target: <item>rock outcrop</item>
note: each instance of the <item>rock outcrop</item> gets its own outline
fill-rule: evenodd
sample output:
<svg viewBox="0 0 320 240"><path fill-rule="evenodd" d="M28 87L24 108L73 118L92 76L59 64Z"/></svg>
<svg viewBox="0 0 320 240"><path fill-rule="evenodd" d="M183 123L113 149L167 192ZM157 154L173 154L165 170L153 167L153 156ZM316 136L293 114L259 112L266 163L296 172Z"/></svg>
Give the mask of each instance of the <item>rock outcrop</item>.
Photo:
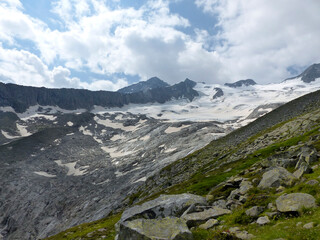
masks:
<svg viewBox="0 0 320 240"><path fill-rule="evenodd" d="M213 89L215 92L212 98L212 99L216 99L222 97L224 94L223 90L220 88L215 88Z"/></svg>
<svg viewBox="0 0 320 240"><path fill-rule="evenodd" d="M245 86L250 86L258 84L253 80L251 79L247 79L245 80L240 80L236 82L232 83L225 83L224 85L229 87L234 88Z"/></svg>
<svg viewBox="0 0 320 240"><path fill-rule="evenodd" d="M10 106L17 112L24 112L28 108L35 105L48 106L57 106L63 109L71 110L82 109L91 110L94 106L111 107L122 107L125 105L132 103L140 104L147 103L155 103L153 102L163 103L170 100L175 99L185 98L192 101L194 97L199 96L198 92L193 89L196 83L188 79L187 80L171 86L148 89L148 90L130 93L125 93L106 91L92 91L80 89L52 89L22 86L13 84L5 84L0 82L0 106Z"/></svg>

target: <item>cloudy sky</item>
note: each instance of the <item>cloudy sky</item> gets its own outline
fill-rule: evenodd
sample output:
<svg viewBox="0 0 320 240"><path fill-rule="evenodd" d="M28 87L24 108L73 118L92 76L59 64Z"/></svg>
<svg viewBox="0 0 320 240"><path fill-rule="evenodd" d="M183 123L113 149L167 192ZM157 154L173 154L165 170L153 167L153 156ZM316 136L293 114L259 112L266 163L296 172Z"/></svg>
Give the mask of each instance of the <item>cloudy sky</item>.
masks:
<svg viewBox="0 0 320 240"><path fill-rule="evenodd" d="M93 90L116 90L129 84L156 76L172 84L183 80L188 77L193 80L214 83L232 82L241 79L252 78L261 83L278 82L288 77L295 75L312 63L320 62L320 0L314 0L141 0L0 0L0 81L35 86L85 88Z"/></svg>

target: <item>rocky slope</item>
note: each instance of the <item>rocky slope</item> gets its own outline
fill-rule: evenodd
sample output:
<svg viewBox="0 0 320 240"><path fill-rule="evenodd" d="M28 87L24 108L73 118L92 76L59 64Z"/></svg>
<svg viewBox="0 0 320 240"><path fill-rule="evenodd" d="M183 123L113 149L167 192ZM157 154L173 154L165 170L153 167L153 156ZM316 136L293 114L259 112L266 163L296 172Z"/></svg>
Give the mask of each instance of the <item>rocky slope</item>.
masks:
<svg viewBox="0 0 320 240"><path fill-rule="evenodd" d="M144 91L135 91L131 93L112 92L104 91L98 91L94 92L86 90L74 89L51 89L31 87L21 86L13 84L6 84L0 83L0 107L12 107L17 112L21 113L25 111L30 107L35 105L48 106L56 106L64 109L71 110L82 109L91 110L95 105L109 108L114 107L122 107L130 103L137 104L153 103L154 102L163 103L170 100L184 98L191 100L199 94L193 89L195 83L188 79L172 86L165 86L157 88L150 88Z"/></svg>
<svg viewBox="0 0 320 240"><path fill-rule="evenodd" d="M99 222L99 227L84 225L80 228L76 227L49 239L60 239L65 236L72 235L74 239L89 239L92 235L97 239L113 239L117 230L118 239L127 239L128 234L134 234L136 239L152 239L150 236L168 239L176 239L163 234L174 232L176 237L183 236L182 239L296 239L317 239L320 233L318 228L320 211L318 207L320 200L320 185L317 179L320 175L319 165L320 135L319 131L320 113L320 91L302 97L282 106L245 127L233 132L225 137L214 141L204 148L191 154L184 158L171 164L150 178L129 197L127 204L137 203L141 204L124 211L119 221L113 229L113 224L119 220L119 215L111 215L107 218ZM165 228L170 230L161 233L157 230ZM151 224L155 226L149 232ZM159 194L167 194L158 198Z"/></svg>
<svg viewBox="0 0 320 240"><path fill-rule="evenodd" d="M131 93L138 92L142 91L143 92L147 91L151 89L167 87L171 86L157 77L152 77L154 78L151 78L146 81L142 81L136 84L130 85L130 86L119 89L117 92L124 93Z"/></svg>
<svg viewBox="0 0 320 240"><path fill-rule="evenodd" d="M91 228L85 230L90 239L94 235L107 234L108 238L119 215L112 215L139 201L157 197L161 192L176 193L190 192L202 195L208 194L209 190L229 177L235 175L239 169L246 169L257 160L253 155L256 151L282 139L272 135L254 145L248 140L260 132L299 115L315 110L319 105L319 93L317 92L280 107L284 102L319 88L319 81L304 83L299 79L291 80L280 84L245 86L234 88L220 86L224 94L213 100L214 87L203 83L196 83L187 79L183 82L169 87L153 89L131 94L111 93L123 100L135 96L134 101L140 101L171 100L165 103L129 104L123 107L106 107L108 92L91 92L83 90L30 88L19 86L5 85L0 92L2 99L0 111L0 162L1 166L0 177L2 184L0 191L0 231L5 239L29 239L42 238L78 224L98 220L98 224L89 224ZM254 122L219 140L214 141L201 151L196 151L210 142L254 120ZM107 230L101 230L98 226L103 223L108 225ZM276 110L255 121L255 119L269 112L276 107ZM295 126L295 133L304 134ZM97 220L108 215L112 216L107 219ZM99 233L91 230L100 229ZM81 97L89 97L87 101ZM285 130L290 133L290 127Z"/></svg>

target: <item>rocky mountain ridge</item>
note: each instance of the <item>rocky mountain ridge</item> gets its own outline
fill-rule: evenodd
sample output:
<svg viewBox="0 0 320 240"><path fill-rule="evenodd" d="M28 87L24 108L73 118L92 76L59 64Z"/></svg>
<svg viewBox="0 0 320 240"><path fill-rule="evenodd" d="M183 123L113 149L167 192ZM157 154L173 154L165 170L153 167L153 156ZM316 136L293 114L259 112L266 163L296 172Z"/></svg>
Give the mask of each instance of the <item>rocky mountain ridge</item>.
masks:
<svg viewBox="0 0 320 240"><path fill-rule="evenodd" d="M0 107L12 107L17 112L21 113L25 111L30 107L35 105L48 106L57 106L63 109L70 110L84 109L91 110L94 106L98 106L110 108L115 107L122 107L129 104L143 104L156 102L161 103L174 99L186 98L191 101L198 93L193 89L194 83L188 79L172 86L155 88L131 93L127 93L104 91L92 91L77 89L52 89L31 87L21 86L13 84L8 84L0 83Z"/></svg>
<svg viewBox="0 0 320 240"><path fill-rule="evenodd" d="M246 86L250 86L258 84L253 80L251 79L247 79L245 80L240 80L236 82L232 83L225 83L224 85L232 88L236 88Z"/></svg>
<svg viewBox="0 0 320 240"><path fill-rule="evenodd" d="M146 81L142 81L138 83L119 89L117 92L129 94L130 93L138 92L142 91L143 92L147 91L151 89L167 87L171 86L169 84L156 77L152 77Z"/></svg>

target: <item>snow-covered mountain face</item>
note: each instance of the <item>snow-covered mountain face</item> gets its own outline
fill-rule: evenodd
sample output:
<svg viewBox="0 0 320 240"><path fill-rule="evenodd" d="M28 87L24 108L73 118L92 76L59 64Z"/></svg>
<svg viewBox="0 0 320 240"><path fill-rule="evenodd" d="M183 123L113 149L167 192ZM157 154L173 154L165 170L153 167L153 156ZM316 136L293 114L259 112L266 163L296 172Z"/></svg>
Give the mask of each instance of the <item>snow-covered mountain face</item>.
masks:
<svg viewBox="0 0 320 240"><path fill-rule="evenodd" d="M153 118L174 121L217 121L228 124L235 128L242 126L262 115L272 110L282 104L301 96L320 89L320 77L314 81L309 83L302 82L301 78L296 78L278 83L263 85L244 86L235 88L217 84L198 83L194 88L200 94L192 102L185 99L176 100L160 104L155 103L147 105L131 104L121 108L114 109L111 111L124 111L136 114L142 112L148 116ZM214 97L218 91L219 88L219 97Z"/></svg>
<svg viewBox="0 0 320 240"><path fill-rule="evenodd" d="M163 103L130 104L120 108L109 108L96 106L89 111L85 109L68 110L53 106L35 105L18 114L12 107L4 106L0 108L0 180L2 184L0 195L0 232L8 239L34 239L47 236L79 223L96 220L106 215L112 210L129 202L127 196L131 193L151 175L175 160L179 159L204 146L212 140L222 136L235 129L245 125L282 104L310 92L320 89L320 78L308 83L302 81L301 77L276 84L245 86L233 88L224 85L197 83L193 89L200 94L191 101L183 97Z"/></svg>

